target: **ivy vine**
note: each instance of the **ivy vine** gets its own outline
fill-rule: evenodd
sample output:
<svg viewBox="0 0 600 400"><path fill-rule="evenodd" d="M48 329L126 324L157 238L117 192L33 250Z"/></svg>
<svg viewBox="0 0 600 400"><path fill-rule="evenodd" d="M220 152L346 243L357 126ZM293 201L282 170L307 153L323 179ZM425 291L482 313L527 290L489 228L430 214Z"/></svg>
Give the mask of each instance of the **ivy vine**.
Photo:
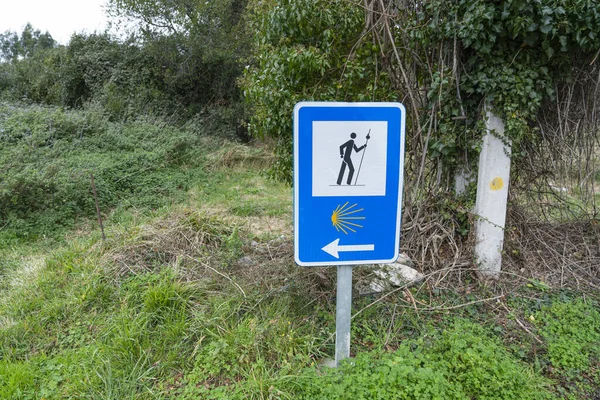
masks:
<svg viewBox="0 0 600 400"><path fill-rule="evenodd" d="M536 116L543 104L555 100L555 86L569 77L574 67L595 62L600 48L600 2L589 0L434 0L405 2L402 6L390 0L254 0L249 3L249 23L255 33L255 57L248 66L241 83L252 112L249 130L256 137L271 137L277 139L280 161L273 170L275 177L291 180L292 108L300 100L366 101L404 101L409 95L422 101L411 103L411 119L422 119L419 126L433 126L427 145L428 156L439 159L451 169L475 158L483 132L484 106L489 103L505 122L507 135L513 145L513 154L519 155L520 143L536 139ZM382 32L389 32L393 37L382 37ZM424 135L421 131L409 134Z"/></svg>

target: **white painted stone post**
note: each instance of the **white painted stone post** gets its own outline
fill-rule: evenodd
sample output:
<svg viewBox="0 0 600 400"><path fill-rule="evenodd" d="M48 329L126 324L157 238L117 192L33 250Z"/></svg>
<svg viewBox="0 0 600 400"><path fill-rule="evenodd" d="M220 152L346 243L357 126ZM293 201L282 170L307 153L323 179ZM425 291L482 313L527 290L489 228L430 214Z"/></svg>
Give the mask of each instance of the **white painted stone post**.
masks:
<svg viewBox="0 0 600 400"><path fill-rule="evenodd" d="M476 216L475 235L476 233L475 257L481 276L493 278L498 277L501 270L502 254L507 203L510 169L511 161L510 156L511 150L510 143L507 139L503 139L505 130L503 121L491 112L488 107L486 115L486 133L483 140L479 161L476 202L474 211Z"/></svg>

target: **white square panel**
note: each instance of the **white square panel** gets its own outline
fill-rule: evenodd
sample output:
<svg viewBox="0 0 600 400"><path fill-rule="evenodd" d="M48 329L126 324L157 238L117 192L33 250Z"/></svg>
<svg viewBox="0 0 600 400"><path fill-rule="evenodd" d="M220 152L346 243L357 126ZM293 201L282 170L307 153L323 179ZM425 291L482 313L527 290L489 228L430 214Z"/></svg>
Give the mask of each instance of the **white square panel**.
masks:
<svg viewBox="0 0 600 400"><path fill-rule="evenodd" d="M312 121L312 141L313 147L312 170L312 196L386 196L386 169L388 121ZM352 138L353 132L357 136ZM354 169L351 177L351 169Z"/></svg>

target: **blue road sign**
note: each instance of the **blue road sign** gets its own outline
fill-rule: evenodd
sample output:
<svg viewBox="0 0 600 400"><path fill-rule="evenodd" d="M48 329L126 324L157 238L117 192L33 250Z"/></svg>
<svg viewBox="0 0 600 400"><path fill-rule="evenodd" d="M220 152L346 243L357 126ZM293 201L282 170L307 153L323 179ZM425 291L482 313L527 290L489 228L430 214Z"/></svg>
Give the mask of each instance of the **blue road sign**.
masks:
<svg viewBox="0 0 600 400"><path fill-rule="evenodd" d="M366 103L300 102L294 107L294 211L295 257L296 263L302 266L370 264L393 262L398 258L399 250L404 157L405 119L405 107L399 103Z"/></svg>

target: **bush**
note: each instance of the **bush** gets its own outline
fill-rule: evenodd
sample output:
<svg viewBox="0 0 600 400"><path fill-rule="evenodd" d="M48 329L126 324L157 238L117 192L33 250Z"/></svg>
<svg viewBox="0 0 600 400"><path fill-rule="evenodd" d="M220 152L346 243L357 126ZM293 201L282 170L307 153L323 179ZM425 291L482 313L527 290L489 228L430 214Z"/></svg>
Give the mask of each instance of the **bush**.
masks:
<svg viewBox="0 0 600 400"><path fill-rule="evenodd" d="M359 2L341 0L331 1L317 0L287 1L277 2L252 1L249 6L250 12L249 18L251 27L255 33L254 40L258 56L251 68L247 69L241 83L244 94L253 112L249 125L249 134L261 138L270 137L276 140L277 162L271 167L271 175L291 183L292 173L292 113L294 104L302 100L329 101L395 101L399 95L392 89L386 73L373 66L385 64L379 54L381 49L374 42L373 36L361 33L364 27L364 10Z"/></svg>
<svg viewBox="0 0 600 400"><path fill-rule="evenodd" d="M172 115L174 110L188 118L208 104L230 104L237 101L239 96L236 80L241 72L241 65L237 57L231 54L207 55L205 42L175 35L148 37L142 41L132 37L122 41L105 34L74 34L67 46L40 48L35 51L3 62L0 53L0 97L10 101L21 101L74 108L80 108L90 103L101 105L113 121L123 120L151 112Z"/></svg>
<svg viewBox="0 0 600 400"><path fill-rule="evenodd" d="M25 108L0 105L0 163L3 167L0 177L0 226L8 227L22 237L50 234L58 228L72 226L80 216L94 217L95 209L89 175L94 173L101 209L105 211L124 201L137 207L157 207L187 188L188 178L196 170L181 168L198 166L201 159L194 152L198 136L166 125L161 125L140 119L124 124L110 123L104 115L95 111L76 112L36 106Z"/></svg>

